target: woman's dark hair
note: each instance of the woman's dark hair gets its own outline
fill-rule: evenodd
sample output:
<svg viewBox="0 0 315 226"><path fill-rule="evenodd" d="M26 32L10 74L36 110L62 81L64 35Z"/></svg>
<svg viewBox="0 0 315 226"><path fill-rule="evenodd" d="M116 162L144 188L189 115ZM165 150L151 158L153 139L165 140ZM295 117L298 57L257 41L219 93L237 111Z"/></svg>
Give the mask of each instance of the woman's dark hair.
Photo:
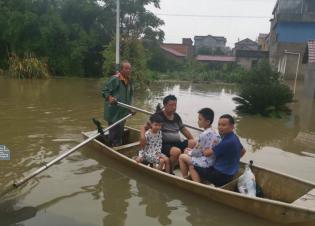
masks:
<svg viewBox="0 0 315 226"><path fill-rule="evenodd" d="M170 101L177 101L177 100L176 96L172 95L170 95L166 96L163 100L163 104L164 106Z"/></svg>
<svg viewBox="0 0 315 226"><path fill-rule="evenodd" d="M157 113L156 113L150 116L150 122L153 123L162 123L163 121L162 117Z"/></svg>
<svg viewBox="0 0 315 226"><path fill-rule="evenodd" d="M229 123L233 125L235 124L235 120L234 119L231 115L227 114L225 114L221 116L220 119L224 119L222 118L228 119Z"/></svg>
<svg viewBox="0 0 315 226"><path fill-rule="evenodd" d="M157 104L156 108L155 113L158 113L162 111L164 109L162 109L160 104L161 103Z"/></svg>
<svg viewBox="0 0 315 226"><path fill-rule="evenodd" d="M208 108L204 108L200 110L199 109L198 113L203 116L206 120L209 120L210 124L210 126L213 122L214 118L214 113L212 109Z"/></svg>

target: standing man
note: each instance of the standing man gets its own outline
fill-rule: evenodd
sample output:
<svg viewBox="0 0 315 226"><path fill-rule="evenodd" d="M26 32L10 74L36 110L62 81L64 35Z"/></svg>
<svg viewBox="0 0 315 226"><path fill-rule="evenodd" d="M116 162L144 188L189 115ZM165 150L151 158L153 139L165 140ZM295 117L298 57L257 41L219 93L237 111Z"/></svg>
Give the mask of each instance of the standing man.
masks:
<svg viewBox="0 0 315 226"><path fill-rule="evenodd" d="M105 103L104 116L105 120L108 122L108 126L116 122L127 115L130 111L128 109L118 106L117 105L117 101L130 105L131 105L133 94L133 87L131 79L131 64L127 61L122 61L120 68L120 72L117 74L112 76L106 84L102 91L102 95L105 99ZM109 130L109 139L110 145L114 147L122 145L122 140L124 129L125 121L116 126Z"/></svg>

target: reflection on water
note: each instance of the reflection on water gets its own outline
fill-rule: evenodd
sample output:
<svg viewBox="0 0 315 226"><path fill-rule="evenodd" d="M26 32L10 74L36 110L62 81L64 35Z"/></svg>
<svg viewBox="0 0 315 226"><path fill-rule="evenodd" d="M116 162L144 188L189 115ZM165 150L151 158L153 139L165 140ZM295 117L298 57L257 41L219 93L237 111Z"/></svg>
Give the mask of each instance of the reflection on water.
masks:
<svg viewBox="0 0 315 226"><path fill-rule="evenodd" d="M232 209L169 186L132 170L104 157L101 153L92 149L85 148L45 172L20 189L10 194L11 202L0 205L1 224L5 219L8 223L23 225L63 225L196 225L240 225L272 225L272 224ZM27 80L8 80L0 77L0 144L5 144L11 151L11 161L0 161L0 192L7 185L33 171L62 152L78 144L82 139L80 132L95 129L90 119L94 117L101 119L103 115L103 102L100 92L102 82L97 80L79 79ZM164 95L173 94L178 97L178 113L182 116L184 123L197 126L197 111L204 107L211 107L215 112L214 128L216 127L219 115L228 113L237 117L237 132L248 151L245 160L254 159L255 163L310 180L315 182L315 105L310 93L300 83L296 96L297 102L292 104L292 115L278 119L269 119L256 116L241 116L234 113L235 103L231 100L237 94L237 87L233 85L174 83L157 83L145 90L137 90L135 98L135 106L153 111L157 103L161 103ZM137 128L146 121L148 116L138 113L127 123ZM198 135L197 131L193 131L194 135Z"/></svg>
<svg viewBox="0 0 315 226"><path fill-rule="evenodd" d="M296 137L298 133L299 123L299 118L294 116L288 116L284 118L275 120L274 119L266 118L262 120L260 116L245 116L243 117L239 117L237 121L237 131L238 135L246 139L247 142L252 146L252 150L255 151L259 150L265 146L271 146L283 149L287 151L298 153L303 148L293 142Z"/></svg>
<svg viewBox="0 0 315 226"><path fill-rule="evenodd" d="M103 218L103 225L114 225L121 226L125 225L125 221L127 214L126 212L128 207L128 203L127 200L131 197L130 190L129 178L123 175L118 174L109 169L105 169L102 174L102 180L101 182L104 201L103 199L102 203L103 211L108 215Z"/></svg>
<svg viewBox="0 0 315 226"><path fill-rule="evenodd" d="M144 205L145 207L145 214L147 217L156 218L161 225L171 225L172 222L169 216L171 214L172 208L168 207L166 203L170 200L167 200L167 195L151 186L148 186L148 184L143 184L139 182L137 182L137 187L138 193L137 195L143 199L140 201L139 205Z"/></svg>
<svg viewBox="0 0 315 226"><path fill-rule="evenodd" d="M210 202L198 196L189 193L180 189L170 187L166 184L142 174L131 170L115 161L104 157L101 151L92 152L87 150L82 153L89 158L97 161L100 165L105 166L101 179L96 187L98 191L104 195L102 202L103 209L106 215L103 221L103 226L110 225L191 225L198 226L209 225L218 226L220 225L251 226L253 221L257 225L262 225L275 226L274 224L248 215L236 210L217 203ZM227 215L231 216L228 218L224 217Z"/></svg>

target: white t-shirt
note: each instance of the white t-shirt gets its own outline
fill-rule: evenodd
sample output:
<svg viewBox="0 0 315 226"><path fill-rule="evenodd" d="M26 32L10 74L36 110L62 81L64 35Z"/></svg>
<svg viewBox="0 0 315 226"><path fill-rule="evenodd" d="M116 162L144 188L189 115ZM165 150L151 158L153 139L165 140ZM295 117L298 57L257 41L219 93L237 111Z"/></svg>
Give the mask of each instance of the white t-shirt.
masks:
<svg viewBox="0 0 315 226"><path fill-rule="evenodd" d="M199 135L198 143L192 151L193 152L197 153L198 156L198 153L200 157L198 157L192 156L192 161L193 165L205 168L211 167L214 163L215 159L214 155L208 157L203 155L204 150L208 148L212 148L211 149L219 143L221 139L219 135L211 128L208 128Z"/></svg>

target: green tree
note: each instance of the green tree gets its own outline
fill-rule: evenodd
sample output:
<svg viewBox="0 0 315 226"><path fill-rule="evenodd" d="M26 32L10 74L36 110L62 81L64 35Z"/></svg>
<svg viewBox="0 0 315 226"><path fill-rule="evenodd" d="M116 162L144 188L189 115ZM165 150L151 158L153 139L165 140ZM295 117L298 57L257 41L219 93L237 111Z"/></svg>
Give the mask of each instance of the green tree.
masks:
<svg viewBox="0 0 315 226"><path fill-rule="evenodd" d="M0 68L9 69L9 56L14 54L20 59L29 54L39 59L46 58L50 70L54 75L81 76L102 76L104 59L103 54L104 48L109 45L115 33L116 0L0 0ZM159 0L126 0L121 2L121 12L122 44L127 43L131 43L133 47L142 48L140 44L135 44L134 39L153 40L163 40L164 34L160 27L164 22L146 9L146 5L153 4L159 8ZM131 57L131 53L137 50L130 50L129 55Z"/></svg>
<svg viewBox="0 0 315 226"><path fill-rule="evenodd" d="M101 53L104 45L110 41L114 30L114 23L108 23L106 12L97 0L0 0L0 51L0 66L4 68L8 67L8 62L10 53L14 53L21 57L28 53L32 53L39 57L47 57L52 72L57 75L102 75L102 70L103 58Z"/></svg>
<svg viewBox="0 0 315 226"><path fill-rule="evenodd" d="M161 42L164 38L164 33L159 27L165 23L145 8L147 5L152 4L158 8L160 0L126 0L121 2L120 24L121 30L121 42L120 51L121 59L130 61L133 67L133 73L136 79L142 83L146 80L147 66L147 60L151 56L145 48L144 42ZM115 53L114 55L115 47L114 42L115 38L113 38L112 42L107 46L103 53L105 61L104 66L104 70L105 76L111 75L113 71ZM116 0L103 0L104 4L104 10L113 18L115 18Z"/></svg>
<svg viewBox="0 0 315 226"><path fill-rule="evenodd" d="M160 0L126 0L120 1L121 5L120 18L121 18L120 23L122 39L140 39L138 38L149 39L151 40L156 39L162 41L164 38L164 32L160 28L160 26L164 25L164 21L160 19L147 9L146 6L153 4L157 8L161 7L159 6ZM104 4L104 9L111 18L115 18L116 12L116 0L101 0Z"/></svg>

